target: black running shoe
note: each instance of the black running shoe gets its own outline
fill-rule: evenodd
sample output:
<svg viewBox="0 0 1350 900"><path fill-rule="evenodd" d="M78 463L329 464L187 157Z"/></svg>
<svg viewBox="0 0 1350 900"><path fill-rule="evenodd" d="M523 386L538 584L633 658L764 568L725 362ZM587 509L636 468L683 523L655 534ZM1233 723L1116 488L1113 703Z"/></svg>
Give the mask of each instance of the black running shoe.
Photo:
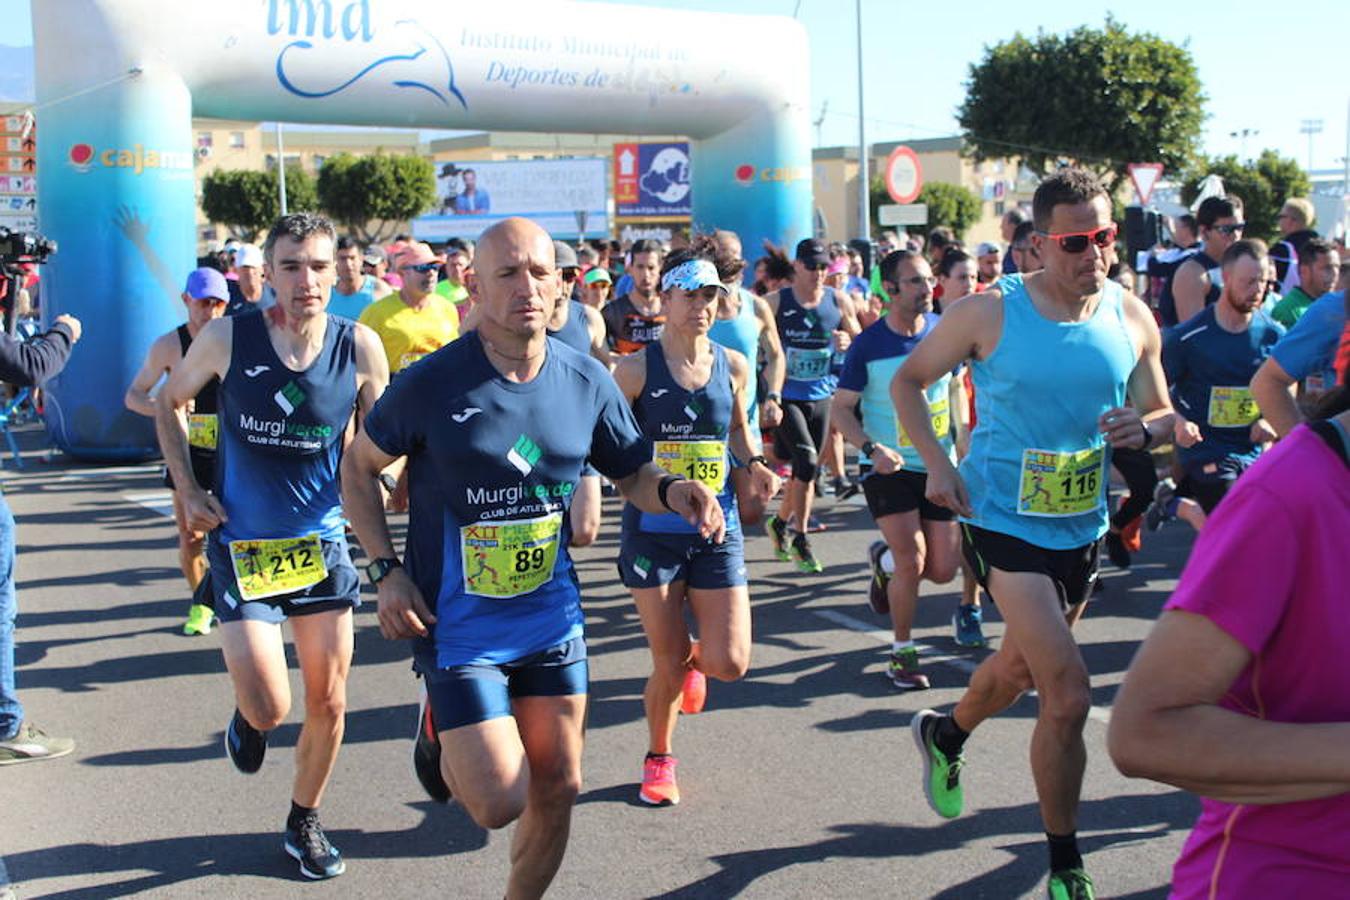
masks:
<svg viewBox="0 0 1350 900"><path fill-rule="evenodd" d="M316 813L309 813L294 826L287 824L283 848L287 854L299 861L301 874L306 878L320 880L340 876L345 870L345 863L340 853L327 839Z"/></svg>
<svg viewBox="0 0 1350 900"><path fill-rule="evenodd" d="M228 757L239 771L246 774L255 774L261 766L267 749L267 734L252 727L236 708L232 719L225 730L224 741Z"/></svg>
<svg viewBox="0 0 1350 900"><path fill-rule="evenodd" d="M1129 569L1132 562L1131 554L1125 546L1120 533L1108 530L1104 538L1105 550L1112 564L1121 569Z"/></svg>
<svg viewBox="0 0 1350 900"><path fill-rule="evenodd" d="M439 803L448 803L452 796L441 771L441 748L433 720L431 705L424 687L421 694L418 721L412 756L415 775L430 799Z"/></svg>

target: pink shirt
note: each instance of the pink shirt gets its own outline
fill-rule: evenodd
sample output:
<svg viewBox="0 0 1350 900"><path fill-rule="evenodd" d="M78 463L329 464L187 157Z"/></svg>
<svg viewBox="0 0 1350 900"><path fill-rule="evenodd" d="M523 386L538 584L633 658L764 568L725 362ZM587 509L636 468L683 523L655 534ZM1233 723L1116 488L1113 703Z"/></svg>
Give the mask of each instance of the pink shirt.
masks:
<svg viewBox="0 0 1350 900"><path fill-rule="evenodd" d="M1220 703L1224 708L1264 719L1286 722L1350 722L1350 470L1320 436L1303 425L1266 454L1241 477L1207 522L1168 606L1206 617L1250 651L1254 658ZM1174 868L1172 897L1237 899L1286 897L1350 897L1350 793L1336 797L1276 805L1238 805L1202 798L1202 812Z"/></svg>

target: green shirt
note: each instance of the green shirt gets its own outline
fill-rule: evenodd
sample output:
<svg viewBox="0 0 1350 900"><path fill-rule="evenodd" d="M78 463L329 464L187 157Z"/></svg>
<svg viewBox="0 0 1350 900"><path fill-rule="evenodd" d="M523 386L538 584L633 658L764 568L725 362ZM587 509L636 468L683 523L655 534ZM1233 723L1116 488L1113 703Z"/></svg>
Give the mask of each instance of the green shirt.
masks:
<svg viewBox="0 0 1350 900"><path fill-rule="evenodd" d="M469 292L464 286L455 284L446 279L438 280L435 290L435 293L445 298L456 305L462 304L469 299Z"/></svg>
<svg viewBox="0 0 1350 900"><path fill-rule="evenodd" d="M1302 316L1313 301L1300 287L1293 287L1275 307L1272 313L1272 317L1287 328L1291 328Z"/></svg>

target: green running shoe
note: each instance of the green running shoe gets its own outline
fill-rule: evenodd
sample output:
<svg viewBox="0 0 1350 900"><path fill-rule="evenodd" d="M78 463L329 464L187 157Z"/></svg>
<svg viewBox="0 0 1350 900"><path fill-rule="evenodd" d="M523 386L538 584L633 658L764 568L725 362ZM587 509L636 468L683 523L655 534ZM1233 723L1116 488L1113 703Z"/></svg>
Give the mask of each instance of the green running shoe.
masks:
<svg viewBox="0 0 1350 900"><path fill-rule="evenodd" d="M930 806L940 816L950 819L959 816L963 808L963 793L959 778L964 762L962 753L950 759L936 746L934 735L941 715L932 710L926 709L917 713L911 721L912 736L923 757L924 765L924 792Z"/></svg>
<svg viewBox="0 0 1350 900"><path fill-rule="evenodd" d="M791 561L787 546L787 525L778 515L771 515L765 521L765 530L773 545L774 553L780 561L787 562Z"/></svg>
<svg viewBox="0 0 1350 900"><path fill-rule="evenodd" d="M823 571L823 565L815 558L808 540L805 534L796 534L791 543L791 550L798 570L804 573L819 573Z"/></svg>
<svg viewBox="0 0 1350 900"><path fill-rule="evenodd" d="M1083 868L1075 868L1056 872L1051 872L1048 883L1048 897L1052 900L1095 900L1095 894L1093 882Z"/></svg>
<svg viewBox="0 0 1350 900"><path fill-rule="evenodd" d="M188 617L182 628L183 635L205 635L210 632L214 613L211 607L199 604L193 604L190 608Z"/></svg>

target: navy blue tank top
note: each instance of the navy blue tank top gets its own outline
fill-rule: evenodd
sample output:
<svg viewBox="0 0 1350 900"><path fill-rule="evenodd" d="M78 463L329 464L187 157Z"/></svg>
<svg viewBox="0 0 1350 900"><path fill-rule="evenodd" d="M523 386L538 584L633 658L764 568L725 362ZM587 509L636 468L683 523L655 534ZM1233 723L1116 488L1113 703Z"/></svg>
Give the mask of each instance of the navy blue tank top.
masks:
<svg viewBox="0 0 1350 900"><path fill-rule="evenodd" d="M576 300L569 300L569 311L567 320L559 330L555 331L549 330L548 335L585 355L590 355L592 343L585 312L585 306Z"/></svg>
<svg viewBox="0 0 1350 900"><path fill-rule="evenodd" d="M834 355L832 344L833 332L841 326L842 314L833 289L826 286L820 304L810 308L800 305L790 287L780 289L776 321L786 358L787 375L782 393L785 399L811 401L829 398L834 394L838 379L833 367Z"/></svg>
<svg viewBox="0 0 1350 900"><path fill-rule="evenodd" d="M217 393L220 422L216 491L229 517L218 531L223 541L301 537L316 532L324 539L338 539L344 530L339 493L338 470L343 435L357 399L355 322L328 314L322 347L311 366L303 372L294 372L282 363L271 343L263 313L253 313L234 318L231 363Z"/></svg>
<svg viewBox="0 0 1350 900"><path fill-rule="evenodd" d="M739 526L734 490L730 476L732 462L727 441L735 401L731 373L725 350L717 344L710 344L714 356L708 383L692 392L683 387L671 375L659 342L646 348L646 377L642 392L633 405L635 417L646 439L652 443L653 459L666 472L702 481L717 494L729 531L737 530ZM624 510L623 527L658 533L694 534L696 530L678 514L645 514L629 503Z"/></svg>

